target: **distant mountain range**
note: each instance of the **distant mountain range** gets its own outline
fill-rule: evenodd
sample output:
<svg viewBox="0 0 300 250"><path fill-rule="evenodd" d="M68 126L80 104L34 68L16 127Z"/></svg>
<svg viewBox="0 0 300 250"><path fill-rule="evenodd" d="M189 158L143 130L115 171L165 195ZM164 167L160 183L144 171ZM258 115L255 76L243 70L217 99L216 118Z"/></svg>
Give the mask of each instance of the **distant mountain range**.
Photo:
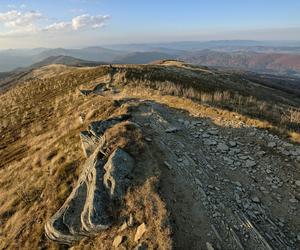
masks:
<svg viewBox="0 0 300 250"><path fill-rule="evenodd" d="M180 58L187 62L194 64L209 66L221 67L238 69L247 70L260 73L267 73L279 75L300 75L300 54L271 53L243 52L231 52L233 53L207 50L197 51L188 53Z"/></svg>
<svg viewBox="0 0 300 250"><path fill-rule="evenodd" d="M158 60L171 59L175 59L179 56L173 54L169 54L161 52L153 51L155 52L133 52L128 54L124 56L121 56L117 58L113 61L113 63L126 64L146 64L150 62Z"/></svg>
<svg viewBox="0 0 300 250"><path fill-rule="evenodd" d="M27 67L33 64L38 63L50 57L63 56L67 56L77 58L83 60L90 61L105 62L109 62L113 61L116 57L122 56L126 54L126 52L108 49L100 47L87 47L89 48L77 49L65 49L61 48L53 49L47 49L39 48L41 49L17 50L6 50L0 51L0 72L10 71L20 67Z"/></svg>
<svg viewBox="0 0 300 250"><path fill-rule="evenodd" d="M21 67L9 72L0 72L0 93L4 91L14 85L21 79L26 79L31 77L30 73L35 69L46 66L54 64L66 65L67 66L85 67L89 67L101 65L104 63L98 62L88 61L68 56L51 56L37 63L31 65L27 67Z"/></svg>
<svg viewBox="0 0 300 250"><path fill-rule="evenodd" d="M68 66L85 67L92 66L96 66L106 64L101 62L89 61L80 59L69 56L64 56L60 55L58 56L51 56L37 63L33 64L29 67L27 68L37 68L53 64L60 64Z"/></svg>
<svg viewBox="0 0 300 250"><path fill-rule="evenodd" d="M178 59L195 64L218 67L247 70L262 73L268 73L280 75L300 76L300 42L280 42L242 41L234 41L182 42L141 44L130 44L110 45L105 47L90 47L79 49L66 49L62 48L50 49L45 48L27 49L5 50L0 51L0 72L7 72L20 68L34 67L48 65L52 63L57 63L71 66L96 65L107 63L134 64L144 64L159 60L172 59ZM6 74L0 73L0 77Z"/></svg>

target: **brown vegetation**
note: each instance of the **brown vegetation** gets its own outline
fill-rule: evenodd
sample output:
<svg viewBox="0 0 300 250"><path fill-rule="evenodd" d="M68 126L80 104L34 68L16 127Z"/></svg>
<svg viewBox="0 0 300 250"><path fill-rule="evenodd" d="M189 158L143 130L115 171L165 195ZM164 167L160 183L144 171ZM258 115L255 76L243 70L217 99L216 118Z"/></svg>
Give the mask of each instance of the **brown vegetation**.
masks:
<svg viewBox="0 0 300 250"><path fill-rule="evenodd" d="M70 192L79 175L84 157L80 144L79 132L85 129L91 121L103 119L127 112L129 107L122 105L108 97L91 95L87 98L79 94L78 88L90 86L102 79L109 79L111 71L108 66L93 68L59 68L47 67L36 71L25 81L0 96L0 221L2 226L0 233L0 248L19 249L58 249L63 247L49 241L44 237L44 223L62 204ZM287 134L291 133L296 140L300 140L299 133L299 99L285 92L260 85L241 78L237 75L212 71L206 68L191 67L178 62L168 66L163 64L159 65L135 66L116 66L113 85L128 96L141 96L163 102L173 107L182 108L199 114L243 120L252 125L276 129ZM113 143L120 146L127 145L121 140L126 140L125 134L135 141L135 147L127 149L140 160L140 172L144 173L127 195L125 204L127 212L134 214L136 225L146 220L148 224L147 238L150 248L168 249L171 245L166 217L167 213L163 202L157 194L157 181L155 177L160 175L155 162L147 162L149 150L143 149L144 154L140 154L142 146L142 136L131 128L132 124L125 123L108 131L107 135ZM99 249L99 246L110 246L117 228L113 227L111 233L100 235L94 239L81 242L75 249ZM137 228L133 227L124 232L128 236L132 236ZM83 124L79 119L80 114L84 114ZM128 241L128 247L132 247L133 243Z"/></svg>

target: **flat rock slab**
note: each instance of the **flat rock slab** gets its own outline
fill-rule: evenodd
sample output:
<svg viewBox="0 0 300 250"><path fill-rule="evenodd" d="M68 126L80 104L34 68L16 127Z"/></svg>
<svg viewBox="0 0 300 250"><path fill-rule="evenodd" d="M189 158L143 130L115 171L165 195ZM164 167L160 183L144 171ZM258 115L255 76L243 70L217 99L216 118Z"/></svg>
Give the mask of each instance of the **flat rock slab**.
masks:
<svg viewBox="0 0 300 250"><path fill-rule="evenodd" d="M105 172L104 177L104 184L107 189L110 190L110 197L114 200L121 200L124 195L124 190L126 190L127 180L129 180L125 177L128 177L132 171L134 167L134 161L132 157L124 151L120 149L116 149L112 154L108 160L104 167Z"/></svg>
<svg viewBox="0 0 300 250"><path fill-rule="evenodd" d="M100 121L95 121L90 124L88 129L91 134L97 138L103 135L106 130L116 124L126 120L130 118L130 115L126 114L123 115L111 118L106 120Z"/></svg>
<svg viewBox="0 0 300 250"><path fill-rule="evenodd" d="M99 140L106 130L111 127L120 122L127 120L131 116L126 114L119 116L115 117L105 120L95 121L90 124L88 129L87 131L83 131L80 133L81 143L84 154L87 158L91 155L92 155L95 150L96 149L99 142Z"/></svg>
<svg viewBox="0 0 300 250"><path fill-rule="evenodd" d="M85 164L81 175L76 186L61 208L57 212L45 225L45 231L48 238L61 243L70 245L80 240L85 236L91 236L95 235L101 231L109 228L112 222L111 212L113 198L121 199L126 191L126 187L124 181L134 167L134 159L127 153L120 149L116 149L109 158L106 164L100 156L100 149L99 146L87 160Z"/></svg>

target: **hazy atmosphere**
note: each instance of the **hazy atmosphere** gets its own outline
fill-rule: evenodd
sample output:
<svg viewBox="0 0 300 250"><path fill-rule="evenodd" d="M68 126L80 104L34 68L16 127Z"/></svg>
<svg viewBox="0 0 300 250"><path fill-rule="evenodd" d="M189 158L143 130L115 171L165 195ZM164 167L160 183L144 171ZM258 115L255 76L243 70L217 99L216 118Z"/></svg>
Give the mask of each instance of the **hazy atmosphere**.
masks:
<svg viewBox="0 0 300 250"><path fill-rule="evenodd" d="M258 0L248 1L230 0L226 1L218 0L207 1L201 0L178 1L163 1L155 0L151 1L131 0L127 1L119 0L55 0L51 1L31 0L24 1L16 0L1 0L0 5L0 49L14 48L53 47L78 47L116 43L137 43L188 40L226 40L230 39L257 40L300 40L300 2L296 0L268 0L262 1Z"/></svg>

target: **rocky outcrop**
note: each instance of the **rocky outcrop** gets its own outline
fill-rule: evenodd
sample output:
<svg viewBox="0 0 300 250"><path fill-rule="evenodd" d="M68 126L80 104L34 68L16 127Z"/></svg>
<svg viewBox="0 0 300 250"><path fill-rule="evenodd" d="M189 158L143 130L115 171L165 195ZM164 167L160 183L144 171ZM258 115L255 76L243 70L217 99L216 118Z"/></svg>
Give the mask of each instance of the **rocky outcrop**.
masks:
<svg viewBox="0 0 300 250"><path fill-rule="evenodd" d="M103 135L106 130L111 127L117 124L130 118L130 115L126 114L122 115L115 117L102 121L98 121L92 122L89 126L89 132L94 136L97 138L98 138Z"/></svg>
<svg viewBox="0 0 300 250"><path fill-rule="evenodd" d="M88 128L88 131L82 131L80 134L81 142L83 151L86 157L89 157L95 150L97 146L99 139L104 133L107 129L117 124L130 118L129 114L126 114L115 117L102 121L95 121L90 124Z"/></svg>
<svg viewBox="0 0 300 250"><path fill-rule="evenodd" d="M88 131L82 131L80 134L81 141L82 147L84 153L87 158L94 152L97 146L97 142L95 137Z"/></svg>
<svg viewBox="0 0 300 250"><path fill-rule="evenodd" d="M95 84L97 85L92 89L83 90L79 90L82 95L87 96L91 94L101 95L104 92L110 90L112 91L114 89L108 85L110 84L100 83L99 84Z"/></svg>
<svg viewBox="0 0 300 250"><path fill-rule="evenodd" d="M91 236L96 234L103 230L109 228L112 222L112 217L111 213L114 207L114 200L121 201L126 191L129 181L128 177L131 173L134 167L134 159L128 153L118 147L107 159L101 152L101 148L103 144L101 137L106 129L127 118L124 116L107 120L91 123L89 131L85 131L81 133L82 145L87 158L78 182L76 186L61 208L56 213L45 225L45 231L48 238L63 244L71 244L80 240L85 236Z"/></svg>
<svg viewBox="0 0 300 250"><path fill-rule="evenodd" d="M116 149L112 154L108 160L104 167L105 172L104 177L104 184L106 188L110 191L109 194L112 200L121 200L124 195L124 191L129 182L128 176L129 176L133 169L134 163L133 159L127 153L120 149Z"/></svg>

